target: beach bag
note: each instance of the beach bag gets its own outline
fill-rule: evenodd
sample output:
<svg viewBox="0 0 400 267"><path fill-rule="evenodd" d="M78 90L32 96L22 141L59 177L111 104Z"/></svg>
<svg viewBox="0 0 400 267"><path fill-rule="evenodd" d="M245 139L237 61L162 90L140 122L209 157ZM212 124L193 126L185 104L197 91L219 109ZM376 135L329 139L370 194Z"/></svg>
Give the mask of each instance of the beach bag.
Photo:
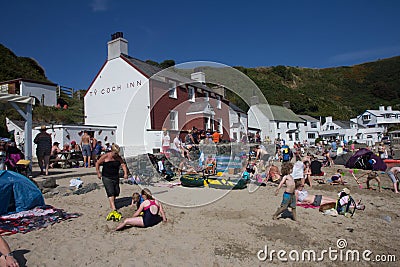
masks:
<svg viewBox="0 0 400 267"><path fill-rule="evenodd" d="M286 146L281 147L283 148L282 155L283 162L284 161L289 161L290 159L290 152L291 152L288 146L284 145Z"/></svg>
<svg viewBox="0 0 400 267"><path fill-rule="evenodd" d="M347 216L350 215L350 217L353 217L357 205L355 201L350 195L350 190L346 188L343 189L343 190L338 193L338 199L336 203L336 209L338 213L339 214Z"/></svg>

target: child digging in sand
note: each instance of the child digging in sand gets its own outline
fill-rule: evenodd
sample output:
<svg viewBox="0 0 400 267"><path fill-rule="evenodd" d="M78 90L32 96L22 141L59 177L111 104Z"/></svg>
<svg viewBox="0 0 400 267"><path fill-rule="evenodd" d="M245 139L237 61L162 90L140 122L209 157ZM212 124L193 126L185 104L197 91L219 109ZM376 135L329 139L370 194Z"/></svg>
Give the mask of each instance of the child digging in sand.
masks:
<svg viewBox="0 0 400 267"><path fill-rule="evenodd" d="M122 223L117 226L116 231L121 230L126 226L131 225L129 226L144 227L150 227L155 225L162 221L166 222L167 220L161 203L154 199L149 189L144 188L141 193L144 200L140 205L138 209L134 214L133 217L125 219ZM140 214L143 210L143 216L140 216Z"/></svg>
<svg viewBox="0 0 400 267"><path fill-rule="evenodd" d="M290 207L292 211L292 217L295 222L296 220L296 202L297 202L295 194L295 183L293 177L289 174L291 173L293 168L293 164L291 163L284 163L282 166L281 172L283 176L282 180L276 190L275 195L278 195L279 191L279 190L284 184L286 185L286 189L283 195L283 197L281 205L277 210L273 216L273 220L276 220L280 214L284 212L288 207Z"/></svg>

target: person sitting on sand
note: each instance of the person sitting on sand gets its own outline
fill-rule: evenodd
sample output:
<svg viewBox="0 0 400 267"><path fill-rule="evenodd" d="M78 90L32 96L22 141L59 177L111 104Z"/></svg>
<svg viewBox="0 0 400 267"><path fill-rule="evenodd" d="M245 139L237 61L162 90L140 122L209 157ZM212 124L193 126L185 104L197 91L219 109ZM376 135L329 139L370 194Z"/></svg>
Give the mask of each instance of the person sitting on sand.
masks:
<svg viewBox="0 0 400 267"><path fill-rule="evenodd" d="M283 199L282 200L281 205L274 214L272 218L276 220L280 214L284 212L288 207L291 207L292 211L292 216L293 220L296 220L296 197L294 191L295 193L295 183L293 178L291 175L291 173L293 169L293 164L288 162L282 164L281 172L283 176L282 180L276 190L275 195L278 195L279 191L279 190L284 184L286 185L286 189L283 195Z"/></svg>
<svg viewBox="0 0 400 267"><path fill-rule="evenodd" d="M182 160L179 165L178 168L178 173L179 171L180 175L185 174L195 174L198 172L193 168L195 167L191 166L186 158L182 158Z"/></svg>
<svg viewBox="0 0 400 267"><path fill-rule="evenodd" d="M0 236L0 265L1 267L5 266L10 267L18 267L19 265L19 264L16 259L15 259L11 250L7 242Z"/></svg>
<svg viewBox="0 0 400 267"><path fill-rule="evenodd" d="M304 174L303 172L304 177L301 180L303 185L307 184L306 183L312 188L311 173L310 161L305 160L303 163L304 167Z"/></svg>
<svg viewBox="0 0 400 267"><path fill-rule="evenodd" d="M266 170L266 181L272 180L270 181L274 182L278 182L281 178L281 176L280 171L278 167L274 165L273 161L270 161L269 165Z"/></svg>
<svg viewBox="0 0 400 267"><path fill-rule="evenodd" d="M143 198L139 193L135 192L134 194L133 192L132 199L131 207L133 207L135 204L137 209L139 209L140 205L144 200Z"/></svg>
<svg viewBox="0 0 400 267"><path fill-rule="evenodd" d="M344 185L344 181L343 181L341 173L343 171L340 169L338 169L336 173L331 177L332 183L331 181L331 185Z"/></svg>
<svg viewBox="0 0 400 267"><path fill-rule="evenodd" d="M122 223L117 226L116 231L121 230L126 226L146 227L150 227L155 225L162 221L167 223L167 219L161 203L154 199L149 189L145 188L141 192L142 196L144 200L142 204L141 203L138 209L134 214L133 217L125 219ZM143 211L143 216L139 216L142 211Z"/></svg>
<svg viewBox="0 0 400 267"><path fill-rule="evenodd" d="M206 169L205 170L207 174L215 174L216 168L216 162L215 158L214 158L210 155L209 155L206 160L205 165L206 165Z"/></svg>

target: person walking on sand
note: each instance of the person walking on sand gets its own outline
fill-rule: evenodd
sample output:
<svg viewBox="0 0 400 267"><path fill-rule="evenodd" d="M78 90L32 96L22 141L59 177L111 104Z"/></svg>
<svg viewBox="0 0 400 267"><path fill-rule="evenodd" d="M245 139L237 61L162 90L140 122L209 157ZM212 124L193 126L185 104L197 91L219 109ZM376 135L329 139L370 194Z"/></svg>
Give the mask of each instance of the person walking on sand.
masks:
<svg viewBox="0 0 400 267"><path fill-rule="evenodd" d="M84 161L84 166L85 168L90 167L91 161L91 156L92 152L90 140L90 136L87 132L86 130L85 130L81 138L81 140L80 145L82 149L82 153Z"/></svg>
<svg viewBox="0 0 400 267"><path fill-rule="evenodd" d="M41 170L40 174L43 174L48 175L49 164L52 147L52 138L50 134L46 132L46 126L42 125L40 129L40 133L37 134L34 139L34 142L37 146L36 150L36 154L38 159L38 163Z"/></svg>
<svg viewBox="0 0 400 267"><path fill-rule="evenodd" d="M111 151L103 155L97 160L96 165L96 170L98 179L102 179L110 205L111 211L107 216L107 220L110 220L114 215L114 218L120 218L121 214L117 210L115 203L115 198L119 196L120 192L119 179L119 171L121 166L124 173L124 179L128 179L128 172L127 167L122 158L119 154L120 150L119 145L113 144L111 148ZM100 165L102 165L102 171L100 174Z"/></svg>
<svg viewBox="0 0 400 267"><path fill-rule="evenodd" d="M5 266L10 267L19 267L19 263L17 261L14 257L12 252L7 242L0 236L0 265L1 267Z"/></svg>
<svg viewBox="0 0 400 267"><path fill-rule="evenodd" d="M281 172L283 176L282 180L276 190L275 195L278 195L279 191L279 190L284 184L286 185L286 189L283 195L283 199L282 200L281 205L274 214L272 218L276 220L281 213L283 213L289 206L292 210L292 217L295 222L297 220L296 215L296 202L297 202L295 194L295 183L293 178L291 174L293 168L293 164L291 163L284 163L282 166Z"/></svg>

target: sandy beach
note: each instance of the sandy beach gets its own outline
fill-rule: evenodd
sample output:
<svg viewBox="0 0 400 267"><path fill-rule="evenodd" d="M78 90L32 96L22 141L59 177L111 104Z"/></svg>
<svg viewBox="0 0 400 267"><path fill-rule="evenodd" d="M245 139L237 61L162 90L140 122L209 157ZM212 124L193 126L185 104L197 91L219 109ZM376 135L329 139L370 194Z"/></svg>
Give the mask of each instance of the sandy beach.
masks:
<svg viewBox="0 0 400 267"><path fill-rule="evenodd" d="M325 266L355 265L366 266L377 264L363 259L361 254L367 250L371 251L367 258L374 260L379 256L385 255L386 261L391 254L396 257L397 262L381 263L380 266L397 266L400 259L400 195L393 193L391 183L387 175L381 174L385 189L380 193L374 190L360 189L346 168L345 179L353 197L357 200L361 199L367 208L363 211L356 211L353 218L324 215L316 209L297 207L298 221L293 221L289 218L283 218L275 221L270 218L281 202L284 189L275 197L276 185L269 184L254 191L247 189L224 192L218 189L206 188L195 188L183 189L179 187L152 187L155 197L166 202L164 206L168 221L147 229L130 228L117 232L113 230L119 223L105 220L109 207L103 186L94 173L94 168L87 170L92 173L81 177L85 184L96 183L100 184L100 189L79 195L70 194L65 196L62 189L67 189L73 173L67 176L57 175L57 182L60 193L50 197L46 195L46 204L72 212L81 213L80 217L61 222L48 227L23 234L16 234L5 237L16 254L22 266L266 266L272 263L279 265L287 264L308 266L319 264L315 262L305 262L301 260L301 253L305 250L315 250L317 258L321 258ZM121 194L117 205L125 218L132 215L135 209L128 206L132 193L141 191L141 186L121 183ZM343 186L314 183L313 189L305 188L312 194L320 194L335 198ZM349 250L357 250L360 255L360 262L347 261L344 255ZM279 260L276 251L271 261L270 254L272 250L282 250L286 252ZM323 169L329 177L341 165ZM190 208L185 208L170 204L187 200ZM330 256L327 252L321 256L321 251L330 249L338 251ZM203 200L208 196L217 196L221 195L217 201ZM294 250L300 252L300 259L296 262ZM209 204L193 207L205 201ZM264 253L267 247L268 258Z"/></svg>

